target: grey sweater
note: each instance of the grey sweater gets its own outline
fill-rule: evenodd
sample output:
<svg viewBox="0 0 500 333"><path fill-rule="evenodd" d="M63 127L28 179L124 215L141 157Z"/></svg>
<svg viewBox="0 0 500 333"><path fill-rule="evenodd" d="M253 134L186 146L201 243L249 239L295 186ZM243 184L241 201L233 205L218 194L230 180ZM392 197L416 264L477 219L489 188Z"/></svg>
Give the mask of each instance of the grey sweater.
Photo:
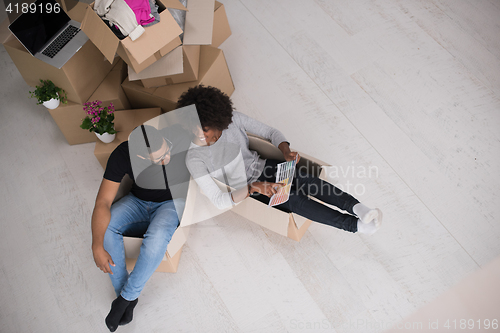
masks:
<svg viewBox="0 0 500 333"><path fill-rule="evenodd" d="M213 179L214 178L233 189L238 189L258 179L264 169L265 161L259 157L258 153L249 149L249 140L246 132L258 135L270 140L273 145L277 146L282 142L288 141L281 132L241 113L235 111L232 118L232 122L215 143L209 146L199 146L192 143L186 158L186 166L202 191L218 209L230 208L234 203L231 197L230 189L220 188Z"/></svg>

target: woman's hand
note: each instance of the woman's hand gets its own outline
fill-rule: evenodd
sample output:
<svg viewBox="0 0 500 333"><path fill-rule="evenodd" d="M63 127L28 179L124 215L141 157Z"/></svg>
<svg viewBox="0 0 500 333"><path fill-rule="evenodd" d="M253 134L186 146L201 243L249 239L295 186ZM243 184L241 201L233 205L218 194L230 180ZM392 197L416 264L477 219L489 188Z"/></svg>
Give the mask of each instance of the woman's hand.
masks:
<svg viewBox="0 0 500 333"><path fill-rule="evenodd" d="M270 197L278 192L281 187L283 187L283 184L279 183L263 182L255 182L251 184L251 192L257 192L266 196Z"/></svg>
<svg viewBox="0 0 500 333"><path fill-rule="evenodd" d="M286 161L291 161L295 159L297 156L297 164L300 159L300 155L296 152L295 152L289 151L291 152L285 153L283 154Z"/></svg>
<svg viewBox="0 0 500 333"><path fill-rule="evenodd" d="M297 158L297 163L298 163L300 159L300 155L296 152L293 152L290 150L288 142L281 142L278 147L281 150L286 161L291 161Z"/></svg>

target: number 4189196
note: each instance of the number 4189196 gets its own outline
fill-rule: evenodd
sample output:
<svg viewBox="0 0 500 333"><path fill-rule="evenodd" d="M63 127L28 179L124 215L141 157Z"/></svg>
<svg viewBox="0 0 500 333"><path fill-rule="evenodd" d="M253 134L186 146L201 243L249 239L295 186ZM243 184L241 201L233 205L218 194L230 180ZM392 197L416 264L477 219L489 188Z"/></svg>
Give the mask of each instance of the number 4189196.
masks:
<svg viewBox="0 0 500 333"><path fill-rule="evenodd" d="M45 5L41 3L37 5L37 4L33 3L27 4L29 3L14 3L16 4L9 3L6 10L9 14L13 12L16 13L35 13L38 11L41 13L45 12L46 13L59 13L61 9L59 3L52 4L47 2Z"/></svg>
<svg viewBox="0 0 500 333"><path fill-rule="evenodd" d="M479 320L475 320L471 319L467 320L466 319L456 320L458 319L450 320L449 319L445 322L444 327L448 329L458 329L456 328L465 329L491 329L495 330L499 327L497 319L489 320L490 319Z"/></svg>

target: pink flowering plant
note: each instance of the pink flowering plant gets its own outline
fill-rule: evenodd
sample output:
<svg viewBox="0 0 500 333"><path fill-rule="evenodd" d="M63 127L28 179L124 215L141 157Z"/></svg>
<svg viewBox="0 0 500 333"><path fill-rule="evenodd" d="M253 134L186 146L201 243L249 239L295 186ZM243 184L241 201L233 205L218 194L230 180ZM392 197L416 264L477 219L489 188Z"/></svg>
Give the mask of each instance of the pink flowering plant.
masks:
<svg viewBox="0 0 500 333"><path fill-rule="evenodd" d="M92 102L88 102L83 105L85 105L83 109L87 113L87 117L83 120L80 126L83 129L87 129L91 132L95 132L101 135L105 133L113 134L117 133L114 128L113 119L114 121L114 106L111 102L109 107L102 107L102 102L97 100Z"/></svg>

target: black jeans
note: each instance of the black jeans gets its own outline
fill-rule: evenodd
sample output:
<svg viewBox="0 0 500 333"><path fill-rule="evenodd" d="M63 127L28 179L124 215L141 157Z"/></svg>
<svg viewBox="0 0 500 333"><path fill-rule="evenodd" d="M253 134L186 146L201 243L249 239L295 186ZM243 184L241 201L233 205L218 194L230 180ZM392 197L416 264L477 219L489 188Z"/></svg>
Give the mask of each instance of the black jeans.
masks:
<svg viewBox="0 0 500 333"><path fill-rule="evenodd" d="M316 177L310 175L297 167L291 189L289 201L274 207L286 212L292 212L311 220L351 232L356 232L358 218L354 217L353 206L360 202L349 194L337 188L331 184ZM275 182L276 178L277 164L281 163L280 161L268 159L265 166L264 170L257 181ZM336 210L330 208L308 197L308 195L348 212L352 215L342 213ZM269 204L270 198L261 194L256 194L251 197L266 204Z"/></svg>

